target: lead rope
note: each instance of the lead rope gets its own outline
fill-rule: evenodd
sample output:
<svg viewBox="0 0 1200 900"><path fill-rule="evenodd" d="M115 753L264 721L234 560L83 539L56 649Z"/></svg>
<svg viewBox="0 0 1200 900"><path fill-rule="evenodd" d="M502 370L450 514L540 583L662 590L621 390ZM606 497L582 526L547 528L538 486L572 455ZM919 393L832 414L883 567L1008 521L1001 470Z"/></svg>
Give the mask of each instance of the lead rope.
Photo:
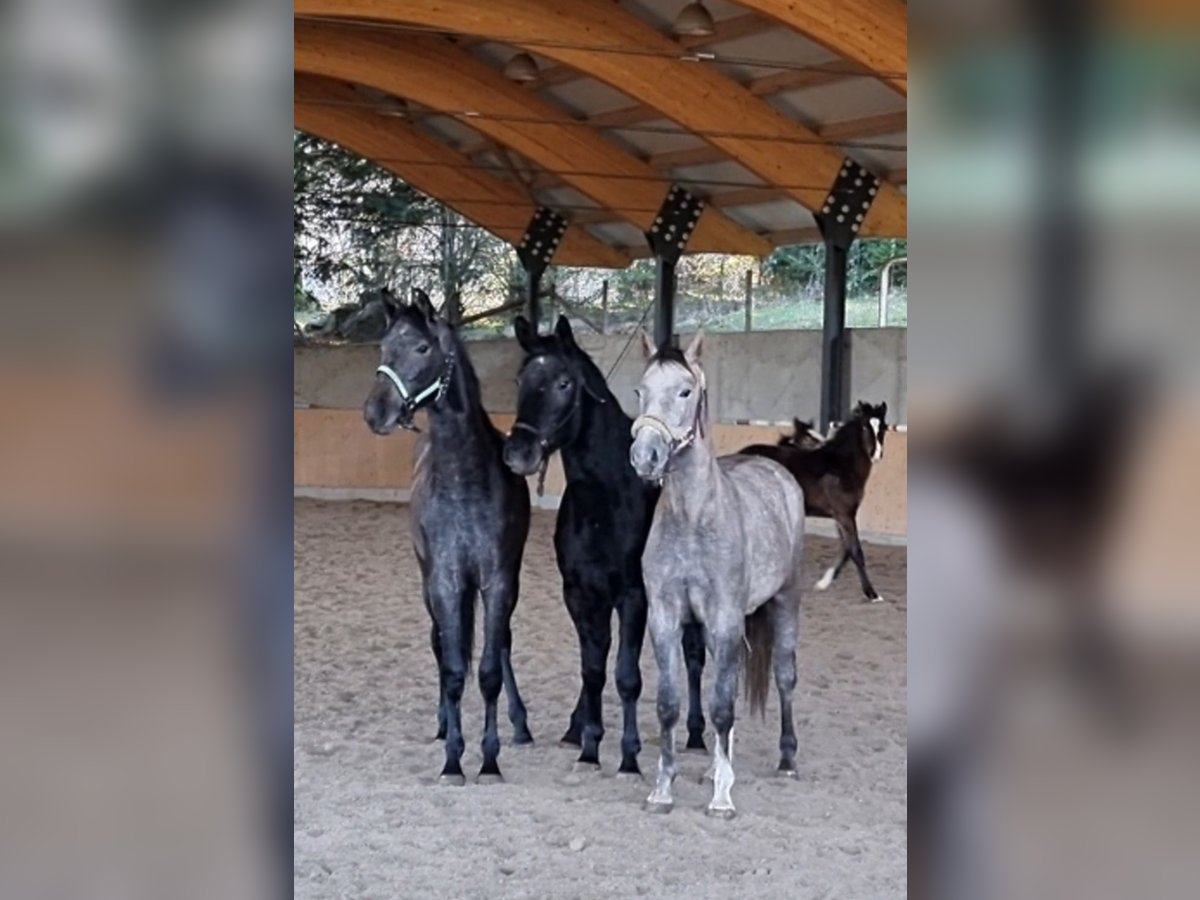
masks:
<svg viewBox="0 0 1200 900"><path fill-rule="evenodd" d="M537 488L537 496L541 499L544 495L544 485L549 463L549 458L543 454L543 462L539 472Z"/></svg>

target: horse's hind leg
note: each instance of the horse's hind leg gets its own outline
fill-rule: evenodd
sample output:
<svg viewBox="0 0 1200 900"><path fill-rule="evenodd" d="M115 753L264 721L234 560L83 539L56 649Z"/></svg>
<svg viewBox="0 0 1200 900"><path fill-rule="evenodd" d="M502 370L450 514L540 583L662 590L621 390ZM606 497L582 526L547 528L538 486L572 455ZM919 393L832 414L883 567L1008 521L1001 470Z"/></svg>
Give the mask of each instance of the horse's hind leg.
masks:
<svg viewBox="0 0 1200 900"><path fill-rule="evenodd" d="M702 705L702 677L706 654L704 627L698 622L691 622L683 627L683 652L687 672L689 695L689 709L687 721L688 737L685 749L708 752L704 741L705 721Z"/></svg>
<svg viewBox="0 0 1200 900"><path fill-rule="evenodd" d="M827 569L815 586L816 590L827 590L837 578L847 562L850 561L850 551L843 545L843 551L842 555L837 563Z"/></svg>
<svg viewBox="0 0 1200 900"><path fill-rule="evenodd" d="M800 588L798 584L770 601L769 614L772 618L774 674L781 708L780 762L778 768L780 774L790 777L797 777L796 762L795 758L798 744L793 721L793 694L797 682L796 659L796 649L799 624Z"/></svg>
<svg viewBox="0 0 1200 900"><path fill-rule="evenodd" d="M622 759L618 775L641 776L637 760L641 747L637 721L637 703L643 687L639 661L646 627L647 607L644 593L640 588L627 592L620 610L620 631L616 675L617 686L623 709Z"/></svg>
<svg viewBox="0 0 1200 900"><path fill-rule="evenodd" d="M872 584L867 573L864 555L858 535L856 524L852 517L837 521L838 527L842 534L846 548L858 571L863 592L868 601L874 603L882 600Z"/></svg>
<svg viewBox="0 0 1200 900"><path fill-rule="evenodd" d="M733 756L734 709L738 686L741 648L743 637L738 629L726 629L713 635L714 682L710 713L716 736L713 760L713 797L706 811L708 815L730 819L736 814L731 795L731 789L734 783Z"/></svg>
<svg viewBox="0 0 1200 900"><path fill-rule="evenodd" d="M512 637L510 624L506 624L504 635L505 641L500 653L503 683L508 703L508 715L514 731L513 742L516 746L532 744L534 740L527 723L527 711L518 689L511 661L511 651Z"/></svg>

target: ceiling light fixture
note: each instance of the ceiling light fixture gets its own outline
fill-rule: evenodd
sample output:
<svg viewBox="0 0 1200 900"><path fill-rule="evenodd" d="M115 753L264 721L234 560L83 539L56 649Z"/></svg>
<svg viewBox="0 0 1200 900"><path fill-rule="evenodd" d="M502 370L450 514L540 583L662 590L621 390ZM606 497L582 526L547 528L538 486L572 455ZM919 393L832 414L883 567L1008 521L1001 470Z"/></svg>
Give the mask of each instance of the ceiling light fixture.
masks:
<svg viewBox="0 0 1200 900"><path fill-rule="evenodd" d="M715 21L702 2L693 2L685 6L680 12L673 25L672 30L676 36L687 37L712 37L716 31Z"/></svg>
<svg viewBox="0 0 1200 900"><path fill-rule="evenodd" d="M521 83L526 83L536 80L540 73L536 62L532 56L525 52L519 52L509 59L503 70L504 76L513 81Z"/></svg>

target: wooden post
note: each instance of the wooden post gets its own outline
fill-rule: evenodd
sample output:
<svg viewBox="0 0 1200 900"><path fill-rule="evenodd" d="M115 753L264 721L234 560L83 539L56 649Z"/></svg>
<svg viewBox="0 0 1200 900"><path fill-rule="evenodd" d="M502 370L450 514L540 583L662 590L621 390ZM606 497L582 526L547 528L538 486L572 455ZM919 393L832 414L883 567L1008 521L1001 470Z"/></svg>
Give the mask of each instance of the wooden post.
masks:
<svg viewBox="0 0 1200 900"><path fill-rule="evenodd" d="M753 271L748 269L745 274L744 296L745 300L745 326L744 330L748 332L752 330L753 312Z"/></svg>
<svg viewBox="0 0 1200 900"><path fill-rule="evenodd" d="M601 298L602 315L601 320L601 333L606 335L608 327L608 300L609 282L605 278L602 283Z"/></svg>

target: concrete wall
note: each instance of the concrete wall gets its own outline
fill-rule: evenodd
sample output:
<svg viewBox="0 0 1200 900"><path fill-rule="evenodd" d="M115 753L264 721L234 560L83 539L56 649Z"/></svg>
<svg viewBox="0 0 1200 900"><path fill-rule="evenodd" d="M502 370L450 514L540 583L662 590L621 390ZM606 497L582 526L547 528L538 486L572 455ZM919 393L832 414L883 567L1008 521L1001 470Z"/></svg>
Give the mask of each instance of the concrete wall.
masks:
<svg viewBox="0 0 1200 900"><path fill-rule="evenodd" d="M821 332L804 330L706 334L703 361L710 389L710 407L716 421L789 421L792 417L815 418L819 410ZM378 348L372 345L332 347L298 347L295 353L295 399L298 405L329 408L359 409L369 387L378 358ZM891 421L907 422L907 329L852 329L851 333L851 399L888 402ZM515 375L523 354L514 339L469 342L469 353L481 381L485 406L492 412L512 412L515 408ZM626 335L596 335L580 332L576 338L606 374L621 359L609 380L611 388L627 411L634 411L634 389L645 366L639 341Z"/></svg>
<svg viewBox="0 0 1200 900"><path fill-rule="evenodd" d="M415 436L404 432L382 440L369 432L362 422L360 410L379 359L376 345L299 348L295 350L294 419L294 480L298 493L334 497L364 496L405 500L411 480ZM790 422L792 417L815 418L819 409L820 333L813 330L707 334L703 357L715 421L714 437L718 452L728 453L753 442L774 442L782 431L774 427L728 424L740 421ZM906 422L906 329L857 329L852 332L852 398L888 402L891 421ZM906 534L907 433L895 433L887 438L884 460L874 471L858 518L862 535L901 540ZM514 339L471 342L468 350L481 382L484 402L497 428L510 428L515 408L515 375L523 355ZM644 368L640 341L629 336L580 334L576 337L605 373L620 359L608 382L627 411L635 412L634 389ZM544 498L534 503L554 508L564 488L563 474L557 455L547 473Z"/></svg>
<svg viewBox="0 0 1200 900"><path fill-rule="evenodd" d="M410 487L418 435L401 431L382 439L367 430L357 409L296 409L294 416L294 479L298 494L334 498L359 497L406 501ZM857 520L863 537L893 539L906 536L906 496L907 434L902 432L887 436L884 458L874 469ZM746 425L718 425L714 427L714 442L718 453L731 453L751 443L774 442L781 432L775 427ZM544 498L535 497L536 477L529 478L532 501L542 507L555 508L566 484L559 455L555 455L546 473ZM512 426L512 414L494 414L491 421L502 431ZM822 533L828 533L832 523L827 523ZM823 530L814 521L813 530Z"/></svg>

